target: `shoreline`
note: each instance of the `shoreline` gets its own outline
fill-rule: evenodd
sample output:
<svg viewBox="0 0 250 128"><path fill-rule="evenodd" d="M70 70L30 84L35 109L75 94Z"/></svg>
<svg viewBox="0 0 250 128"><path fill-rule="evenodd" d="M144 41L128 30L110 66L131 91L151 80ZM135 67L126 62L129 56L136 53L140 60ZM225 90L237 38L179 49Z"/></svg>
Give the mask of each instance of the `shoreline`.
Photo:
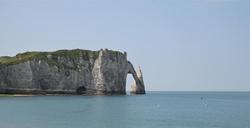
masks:
<svg viewBox="0 0 250 128"><path fill-rule="evenodd" d="M33 95L23 94L0 94L0 97L24 97L35 96L37 95Z"/></svg>
<svg viewBox="0 0 250 128"><path fill-rule="evenodd" d="M119 94L114 94L108 93L106 94L0 94L0 97L26 97L41 96L105 96L120 95L127 95L130 93L125 94L127 93L123 94L125 93Z"/></svg>

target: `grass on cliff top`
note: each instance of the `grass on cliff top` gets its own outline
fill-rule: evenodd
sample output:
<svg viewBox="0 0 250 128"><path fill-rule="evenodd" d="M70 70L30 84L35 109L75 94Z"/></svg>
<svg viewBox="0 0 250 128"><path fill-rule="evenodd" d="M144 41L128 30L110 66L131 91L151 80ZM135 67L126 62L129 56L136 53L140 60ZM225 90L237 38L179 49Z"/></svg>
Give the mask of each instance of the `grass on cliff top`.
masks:
<svg viewBox="0 0 250 128"><path fill-rule="evenodd" d="M57 57L81 57L85 59L85 60L89 60L91 58L95 59L98 58L99 54L100 51L95 51L78 49L74 49L72 50L60 50L53 52L36 52L38 51L30 52L20 53L15 56L12 57L8 56L4 56L0 57L0 66L3 65L13 65L25 62L31 60L45 60L50 65L56 65L58 66L62 64L58 63ZM109 50L106 49L103 51L108 50L111 55L116 56L122 54L124 54L118 51Z"/></svg>
<svg viewBox="0 0 250 128"><path fill-rule="evenodd" d="M6 56L0 57L0 65L12 65L28 61L29 60L39 59L48 61L49 62L54 63L50 58L49 60L49 56L52 56L54 58L61 56L68 57L77 57L81 56L87 58L94 58L94 59L98 57L99 53L99 51L94 51L78 49L73 49L75 50L60 50L53 52L28 52L17 54L17 55L12 57L8 56Z"/></svg>

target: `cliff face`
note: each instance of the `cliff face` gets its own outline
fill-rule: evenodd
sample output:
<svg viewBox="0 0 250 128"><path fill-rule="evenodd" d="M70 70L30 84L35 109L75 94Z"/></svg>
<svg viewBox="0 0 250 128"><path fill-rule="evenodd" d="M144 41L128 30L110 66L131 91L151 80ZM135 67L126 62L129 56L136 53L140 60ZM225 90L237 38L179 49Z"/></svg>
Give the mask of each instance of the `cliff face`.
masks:
<svg viewBox="0 0 250 128"><path fill-rule="evenodd" d="M122 52L108 50L92 51L77 49L73 50L61 50L54 52L30 52L19 54L14 57L0 57L0 93L13 94L83 94L110 94L108 93L126 94L126 82L127 74L131 73L135 79L135 83L133 86L132 92L136 94L144 94L145 92L142 75L138 75L134 69L132 64L128 61L126 53L120 53Z"/></svg>

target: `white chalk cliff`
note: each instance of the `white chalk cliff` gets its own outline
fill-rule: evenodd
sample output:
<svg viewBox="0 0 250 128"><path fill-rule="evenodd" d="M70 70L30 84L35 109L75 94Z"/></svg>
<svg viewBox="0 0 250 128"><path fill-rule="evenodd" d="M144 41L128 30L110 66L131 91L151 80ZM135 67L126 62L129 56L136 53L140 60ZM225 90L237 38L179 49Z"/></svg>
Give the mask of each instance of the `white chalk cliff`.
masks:
<svg viewBox="0 0 250 128"><path fill-rule="evenodd" d="M125 53L104 49L106 50L93 51L78 49L72 50L61 50L53 52L28 52L15 55L17 56L11 57L5 56L0 58L0 93L5 94L126 94L126 80L128 73L132 74L135 81L132 87L132 93L139 94L145 94L145 89L141 70L136 72L132 64L127 59L127 54Z"/></svg>

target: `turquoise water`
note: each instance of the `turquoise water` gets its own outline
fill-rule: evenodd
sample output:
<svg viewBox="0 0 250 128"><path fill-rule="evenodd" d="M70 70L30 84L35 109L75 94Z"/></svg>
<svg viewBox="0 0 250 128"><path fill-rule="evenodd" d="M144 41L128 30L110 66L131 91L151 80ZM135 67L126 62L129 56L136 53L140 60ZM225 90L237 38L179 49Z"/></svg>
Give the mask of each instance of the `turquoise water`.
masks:
<svg viewBox="0 0 250 128"><path fill-rule="evenodd" d="M107 96L45 96L23 97L0 97L0 128L250 128L250 92L167 92L150 92L145 95Z"/></svg>

